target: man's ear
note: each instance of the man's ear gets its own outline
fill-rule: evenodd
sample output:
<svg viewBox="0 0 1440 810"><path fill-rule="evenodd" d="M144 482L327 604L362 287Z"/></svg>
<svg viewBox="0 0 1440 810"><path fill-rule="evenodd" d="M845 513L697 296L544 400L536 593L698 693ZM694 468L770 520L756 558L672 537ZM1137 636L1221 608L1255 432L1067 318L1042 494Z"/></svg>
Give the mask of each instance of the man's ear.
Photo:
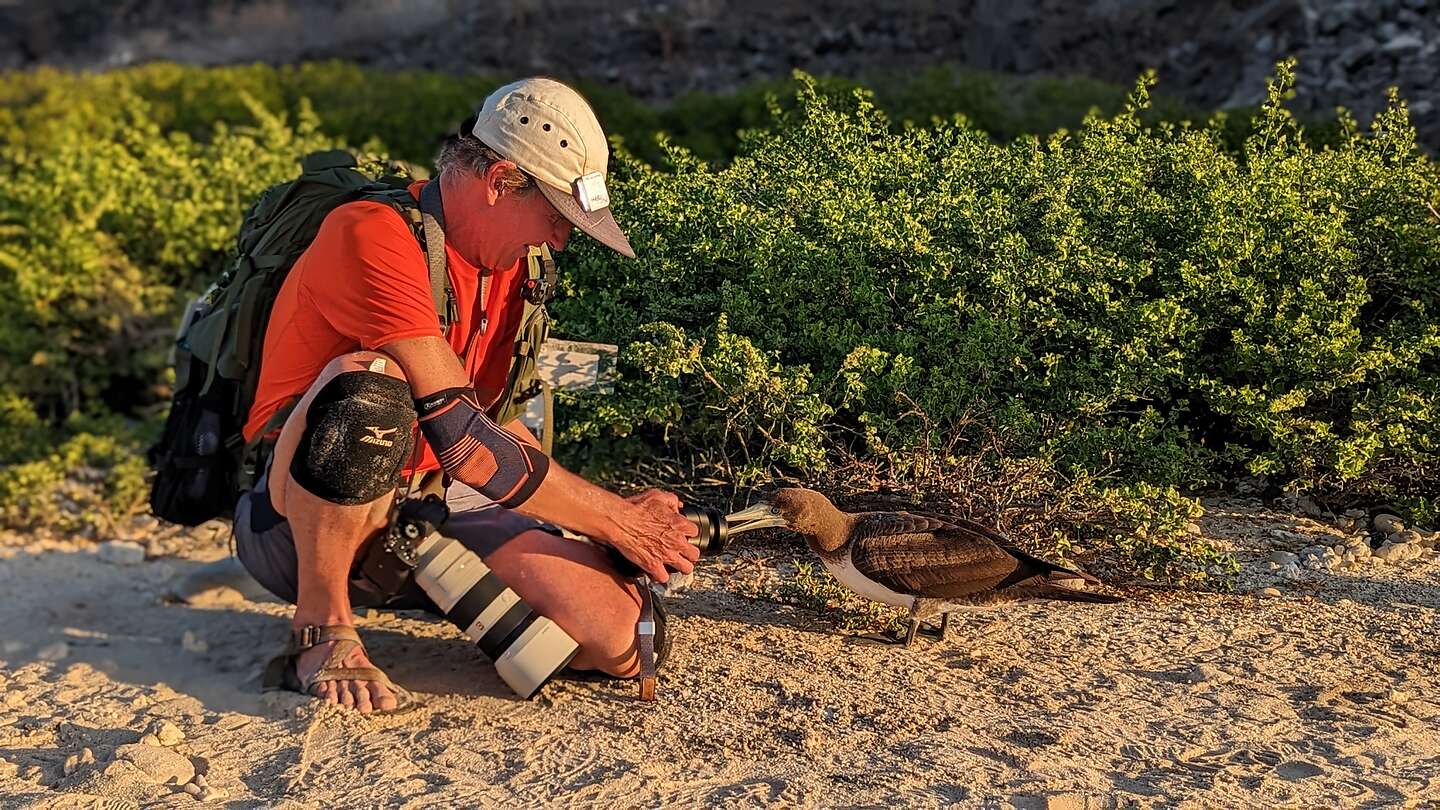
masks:
<svg viewBox="0 0 1440 810"><path fill-rule="evenodd" d="M491 164L481 177L486 204L493 206L499 198L506 193L503 182L511 173L518 170L518 166L512 161L501 159Z"/></svg>

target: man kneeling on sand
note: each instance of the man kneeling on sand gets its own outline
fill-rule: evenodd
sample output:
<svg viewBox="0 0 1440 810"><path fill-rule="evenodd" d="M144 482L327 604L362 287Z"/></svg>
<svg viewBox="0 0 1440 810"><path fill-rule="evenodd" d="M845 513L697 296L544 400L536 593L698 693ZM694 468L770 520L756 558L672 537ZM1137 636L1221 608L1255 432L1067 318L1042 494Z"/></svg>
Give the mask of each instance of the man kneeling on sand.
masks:
<svg viewBox="0 0 1440 810"><path fill-rule="evenodd" d="M456 317L447 335L437 318L426 257L409 225L393 207L364 200L332 211L278 293L265 335L259 384L244 433L252 441L282 407L299 400L277 434L267 471L238 505L235 522L238 557L260 584L296 605L285 682L318 698L363 712L394 709L399 692L369 658L352 629L352 606L434 607L418 588L394 597L369 592L352 575L358 555L388 527L397 484L417 471L442 470L450 477L448 534L462 542L536 611L553 621L580 645L571 667L633 678L640 670L636 630L642 601L636 583L617 574L605 549L561 536L560 526L611 547L658 582L667 582L670 570L689 573L699 551L686 540L696 532L673 494L653 490L627 500L591 484L548 459L519 420L498 426L485 412L504 389L521 312L525 261L532 246L563 250L574 227L630 258L635 254L608 209L606 140L593 111L576 91L550 79L531 78L500 88L447 144L437 160L435 179L410 187L415 199L438 192ZM409 439L419 414L419 449Z"/></svg>

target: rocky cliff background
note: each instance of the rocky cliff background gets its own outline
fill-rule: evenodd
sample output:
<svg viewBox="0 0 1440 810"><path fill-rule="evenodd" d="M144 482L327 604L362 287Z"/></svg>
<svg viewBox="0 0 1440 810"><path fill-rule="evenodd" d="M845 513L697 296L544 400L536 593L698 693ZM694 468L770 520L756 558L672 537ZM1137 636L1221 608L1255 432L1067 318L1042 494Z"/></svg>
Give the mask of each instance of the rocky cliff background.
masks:
<svg viewBox="0 0 1440 810"><path fill-rule="evenodd" d="M1127 84L1149 66L1158 69L1163 92L1211 109L1253 105L1263 98L1264 81L1277 59L1294 54L1300 62L1296 109L1325 116L1342 104L1365 120L1383 105L1386 87L1396 85L1407 99L1425 144L1440 145L1440 0L918 0L907 2L756 0L623 0L602 3L571 0L356 0L179 0L0 2L0 67L23 67L44 63L96 69L161 58L197 63L345 58L376 66L450 71L544 71L610 81L643 98L662 101L695 90L725 90L751 80L786 75L791 69L848 76L950 63L1013 74L1079 74Z"/></svg>

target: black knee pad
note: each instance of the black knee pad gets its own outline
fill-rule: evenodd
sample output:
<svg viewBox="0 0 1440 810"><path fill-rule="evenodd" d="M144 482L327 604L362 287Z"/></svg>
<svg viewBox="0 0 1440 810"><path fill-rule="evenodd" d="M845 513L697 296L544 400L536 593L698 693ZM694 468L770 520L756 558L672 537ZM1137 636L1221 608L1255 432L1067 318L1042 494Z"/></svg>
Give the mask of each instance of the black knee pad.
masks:
<svg viewBox="0 0 1440 810"><path fill-rule="evenodd" d="M338 374L318 392L306 411L306 428L290 465L291 478L315 496L339 505L370 503L397 486L399 474L410 455L412 430L416 416L408 382L371 371L354 371Z"/></svg>

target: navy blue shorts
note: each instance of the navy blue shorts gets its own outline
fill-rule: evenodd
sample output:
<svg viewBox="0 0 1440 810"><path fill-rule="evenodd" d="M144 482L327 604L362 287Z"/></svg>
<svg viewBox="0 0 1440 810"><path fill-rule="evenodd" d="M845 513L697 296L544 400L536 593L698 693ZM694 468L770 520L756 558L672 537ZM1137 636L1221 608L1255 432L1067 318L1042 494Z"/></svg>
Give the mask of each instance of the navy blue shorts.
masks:
<svg viewBox="0 0 1440 810"><path fill-rule="evenodd" d="M237 556L250 574L263 586L280 599L293 604L297 594L298 566L293 533L287 520L275 511L268 495L267 476L263 476L254 489L241 497L235 513L234 530ZM561 534L558 528L501 507L469 487L457 482L445 494L452 513L445 527L445 534L458 540L483 559L523 532L535 529ZM388 597L375 591L364 581L351 576L350 596L353 607L438 610L413 581L401 594Z"/></svg>

